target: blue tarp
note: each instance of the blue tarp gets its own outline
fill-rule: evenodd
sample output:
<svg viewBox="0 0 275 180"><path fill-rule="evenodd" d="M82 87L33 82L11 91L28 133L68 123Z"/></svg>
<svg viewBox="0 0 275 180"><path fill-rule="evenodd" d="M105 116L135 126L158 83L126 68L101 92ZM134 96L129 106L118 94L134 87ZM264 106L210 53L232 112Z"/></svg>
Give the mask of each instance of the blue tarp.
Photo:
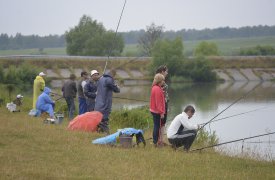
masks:
<svg viewBox="0 0 275 180"><path fill-rule="evenodd" d="M120 130L119 129L116 133L100 138L96 139L91 142L94 144L114 144L116 143L116 139L118 138L120 134L131 135L135 135L140 133L143 134L143 131L139 129L129 128L125 128Z"/></svg>

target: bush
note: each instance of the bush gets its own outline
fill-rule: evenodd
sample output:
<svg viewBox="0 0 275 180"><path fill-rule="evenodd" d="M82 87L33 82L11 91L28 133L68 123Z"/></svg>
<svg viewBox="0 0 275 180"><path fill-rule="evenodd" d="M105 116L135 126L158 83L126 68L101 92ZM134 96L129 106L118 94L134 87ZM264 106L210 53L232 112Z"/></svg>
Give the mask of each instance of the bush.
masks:
<svg viewBox="0 0 275 180"><path fill-rule="evenodd" d="M130 127L138 129L143 129L147 127L148 127L148 122L151 128L152 124L152 117L149 111L149 108L145 106L145 107L138 108L132 109L131 110L127 109L117 110L112 112L110 117L110 121L112 128L120 129Z"/></svg>
<svg viewBox="0 0 275 180"><path fill-rule="evenodd" d="M210 65L209 61L203 58L198 58L194 59L189 59L185 60L182 66L182 70L180 75L181 75L187 78L191 78L193 81L198 82L207 82L216 81L216 73L214 72L212 72L212 68Z"/></svg>
<svg viewBox="0 0 275 180"><path fill-rule="evenodd" d="M195 48L194 52L194 56L198 57L199 56L215 56L219 55L218 50L218 48L216 44L212 42L209 42L203 41Z"/></svg>
<svg viewBox="0 0 275 180"><path fill-rule="evenodd" d="M258 45L258 46L250 48L245 49L241 49L240 51L240 55L247 56L253 55L257 55L261 56L260 55L264 56L269 55L275 55L275 48L274 48L271 46L262 46Z"/></svg>
<svg viewBox="0 0 275 180"><path fill-rule="evenodd" d="M14 84L21 87L28 86L32 84L34 79L38 73L38 72L37 68L35 68L29 65L25 64L23 64L23 65L16 68L15 66L9 66L8 71L7 69L6 74L3 69L0 69L0 83L9 84Z"/></svg>
<svg viewBox="0 0 275 180"><path fill-rule="evenodd" d="M203 129L199 131L197 135L196 139L194 143L194 146L200 146L200 147L204 146L208 146L213 145L218 143L218 139L215 133L215 131L212 133L205 131Z"/></svg>

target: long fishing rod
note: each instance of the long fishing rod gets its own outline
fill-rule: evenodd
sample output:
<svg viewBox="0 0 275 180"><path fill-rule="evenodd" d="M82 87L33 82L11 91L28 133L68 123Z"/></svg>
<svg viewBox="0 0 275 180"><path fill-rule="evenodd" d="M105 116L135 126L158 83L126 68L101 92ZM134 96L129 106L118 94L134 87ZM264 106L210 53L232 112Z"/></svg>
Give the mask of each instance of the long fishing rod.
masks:
<svg viewBox="0 0 275 180"><path fill-rule="evenodd" d="M261 83L259 84L249 91L239 98L237 99L227 107L211 119L198 129L198 131L204 128L204 126L205 126L210 123L217 117L232 106L238 102L243 99L247 96L257 88L261 85Z"/></svg>
<svg viewBox="0 0 275 180"><path fill-rule="evenodd" d="M265 109L269 107L261 107L263 108L259 108L252 110L237 114L236 114L229 116L218 119L212 121L211 123L219 121L233 117L234 117L242 115L249 113L254 112L258 110ZM202 125L201 126L205 124L206 123L202 123L198 125Z"/></svg>
<svg viewBox="0 0 275 180"><path fill-rule="evenodd" d="M121 97L114 97L113 95L113 98L121 99L128 100L139 101L144 102L148 102L150 101L138 99L125 98Z"/></svg>
<svg viewBox="0 0 275 180"><path fill-rule="evenodd" d="M118 69L128 64L133 62L142 58L144 58L144 56L138 56L140 57L135 57L124 63L123 64L116 67L113 69Z"/></svg>
<svg viewBox="0 0 275 180"><path fill-rule="evenodd" d="M236 142L241 141L243 141L249 139L260 137L270 135L275 134L275 130L274 132L267 133L254 136L243 138L235 140L225 142L217 144L204 147L191 150L190 151L190 152L199 151L203 150L204 149L215 147L227 144Z"/></svg>
<svg viewBox="0 0 275 180"><path fill-rule="evenodd" d="M115 34L111 43L111 45L108 52L108 59L106 61L103 73L104 74L106 70L107 64L109 60L111 53L114 45L114 41L115 42L118 30L121 20L125 7L127 0L125 0L124 3L120 16L116 29Z"/></svg>

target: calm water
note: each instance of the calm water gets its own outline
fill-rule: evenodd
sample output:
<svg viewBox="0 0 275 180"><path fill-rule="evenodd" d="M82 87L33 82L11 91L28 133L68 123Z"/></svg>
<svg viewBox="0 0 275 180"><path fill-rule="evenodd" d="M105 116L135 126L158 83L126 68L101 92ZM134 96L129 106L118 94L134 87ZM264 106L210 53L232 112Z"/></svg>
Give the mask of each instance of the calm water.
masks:
<svg viewBox="0 0 275 180"><path fill-rule="evenodd" d="M212 132L215 131L219 139L219 142L224 142L257 135L275 131L275 83L271 82L264 82L245 98L238 102L216 118L219 119L234 115L236 116L218 121L206 126L205 129ZM177 114L181 113L182 107L190 104L195 106L196 112L192 119L193 119L194 123L203 123L207 122L237 99L244 95L247 92L257 86L260 82L238 82L234 83L210 84L171 84L169 87L169 94L170 96L168 120L172 120ZM252 155L255 157L264 158L268 160L275 159L275 135L268 136L247 140L243 142L228 144L230 145L220 146L218 149L229 154L240 154L241 152ZM150 92L150 86L132 86L130 87L123 87L121 94L115 95L120 97L144 100L149 100ZM134 107L149 104L145 102L138 102L127 100L114 99L115 108L130 107ZM238 116L241 113L246 113Z"/></svg>

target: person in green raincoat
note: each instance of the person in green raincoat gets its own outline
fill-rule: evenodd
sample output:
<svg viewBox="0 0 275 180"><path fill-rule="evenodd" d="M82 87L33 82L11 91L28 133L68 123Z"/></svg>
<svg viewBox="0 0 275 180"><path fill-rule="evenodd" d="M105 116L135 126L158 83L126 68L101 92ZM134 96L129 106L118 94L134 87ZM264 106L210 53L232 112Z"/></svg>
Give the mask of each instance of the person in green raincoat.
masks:
<svg viewBox="0 0 275 180"><path fill-rule="evenodd" d="M40 72L38 76L37 75L35 81L34 79L33 92L33 109L36 109L36 102L38 97L44 90L45 84L45 80L44 82L43 76L47 75L46 74L42 72Z"/></svg>

